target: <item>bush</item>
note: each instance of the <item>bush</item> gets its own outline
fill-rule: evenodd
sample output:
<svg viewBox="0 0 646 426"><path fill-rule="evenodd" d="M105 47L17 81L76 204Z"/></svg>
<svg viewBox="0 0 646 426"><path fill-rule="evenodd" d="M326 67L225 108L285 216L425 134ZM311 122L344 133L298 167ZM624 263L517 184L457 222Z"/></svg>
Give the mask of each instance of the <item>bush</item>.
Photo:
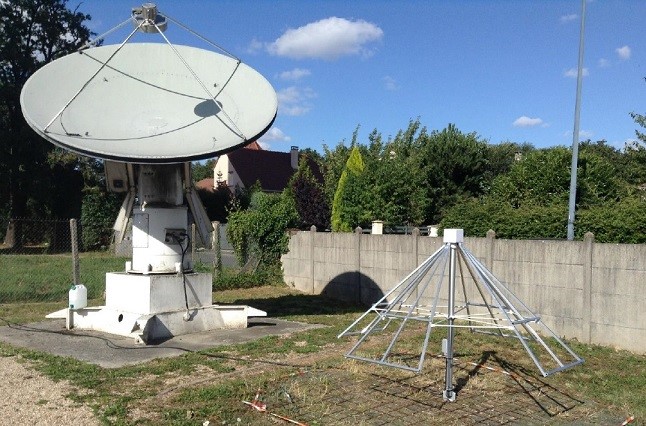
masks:
<svg viewBox="0 0 646 426"><path fill-rule="evenodd" d="M489 229L496 230L496 237L510 239L565 239L567 232L567 205L561 204L524 206L517 208L513 208L507 204L488 201L473 200L454 207L447 212L440 225L443 228L463 228L467 236L484 236ZM640 198L632 197L615 203L596 206L585 209L577 209L575 219L575 239L583 239L586 232L592 232L597 242L638 244L646 243L646 201Z"/></svg>
<svg viewBox="0 0 646 426"><path fill-rule="evenodd" d="M81 211L81 224L82 242L83 250L87 251L101 249L109 247L113 233L112 227L117 217L121 200L119 194L109 193L103 189L98 187L84 188Z"/></svg>
<svg viewBox="0 0 646 426"><path fill-rule="evenodd" d="M530 205L514 208L508 204L501 203L491 200L485 201L473 200L455 206L447 211L440 224L440 228L463 228L467 236L485 236L489 229L496 230L496 237L511 239L557 239L566 238L567 230L567 205Z"/></svg>
<svg viewBox="0 0 646 426"><path fill-rule="evenodd" d="M214 278L213 289L214 291L234 289L242 289L272 285L279 285L283 284L282 277L282 271L278 265L260 267L257 271L250 273L237 271L229 269L224 269L221 274Z"/></svg>
<svg viewBox="0 0 646 426"><path fill-rule="evenodd" d="M297 226L299 218L293 200L285 194L276 195L259 192L253 194L249 210L232 212L228 217L227 236L234 249L240 265L245 264L251 254L255 256L261 264L268 265L279 263L281 255L287 252L289 240L286 231L290 228Z"/></svg>
<svg viewBox="0 0 646 426"><path fill-rule="evenodd" d="M218 186L214 190L202 188L197 188L197 193L204 206L210 221L217 221L223 223L227 223L228 212L228 208L234 196L228 187L223 183L218 183Z"/></svg>
<svg viewBox="0 0 646 426"><path fill-rule="evenodd" d="M595 240L599 242L614 243L624 243L639 244L646 243L646 201L639 198L629 198L613 204L594 207L577 213L575 224L575 234L577 238L582 238L586 232L592 232L595 236Z"/></svg>

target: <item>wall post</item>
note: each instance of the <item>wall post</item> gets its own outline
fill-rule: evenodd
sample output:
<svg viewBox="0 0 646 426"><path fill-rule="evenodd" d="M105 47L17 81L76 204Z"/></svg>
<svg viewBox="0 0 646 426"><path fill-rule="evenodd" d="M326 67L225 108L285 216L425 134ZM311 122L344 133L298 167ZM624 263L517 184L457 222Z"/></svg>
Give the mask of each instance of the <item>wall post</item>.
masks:
<svg viewBox="0 0 646 426"><path fill-rule="evenodd" d="M419 228L413 228L411 234L413 240L412 247L412 251L411 272L417 268L419 260L419 242L420 232ZM419 291L418 286L415 286L415 300L420 300L418 299L419 295L418 293Z"/></svg>
<svg viewBox="0 0 646 426"><path fill-rule="evenodd" d="M486 265L491 272L493 272L494 260L494 247L496 236L495 230L490 229L486 234L487 246Z"/></svg>
<svg viewBox="0 0 646 426"><path fill-rule="evenodd" d="M591 313L592 309L592 276L593 256L594 234L588 231L584 236L583 245L584 243L583 254L583 284L582 289L583 293L582 310L582 341L588 343L592 343L591 328L592 317Z"/></svg>
<svg viewBox="0 0 646 426"><path fill-rule="evenodd" d="M311 278L312 294L315 294L315 275L314 270L315 262L314 258L315 250L315 238L317 230L316 226L312 225L310 228L310 264Z"/></svg>
<svg viewBox="0 0 646 426"><path fill-rule="evenodd" d="M363 231L361 227L357 227L354 231L356 236L355 241L355 285L356 287L355 294L356 299L360 304L362 300L362 296L361 263L361 240Z"/></svg>

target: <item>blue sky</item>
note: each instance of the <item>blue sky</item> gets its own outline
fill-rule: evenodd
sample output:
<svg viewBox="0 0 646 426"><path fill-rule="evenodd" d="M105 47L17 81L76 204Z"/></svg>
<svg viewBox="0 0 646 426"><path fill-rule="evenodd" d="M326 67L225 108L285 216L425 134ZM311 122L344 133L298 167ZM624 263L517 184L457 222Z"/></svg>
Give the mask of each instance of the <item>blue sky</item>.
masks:
<svg viewBox="0 0 646 426"><path fill-rule="evenodd" d="M279 114L271 130L261 140L270 150L287 151L293 145L322 152L322 144L333 147L343 140L349 141L355 128L360 125L359 139L363 143L374 128L388 138L417 118L430 130L439 130L454 122L462 132L475 132L491 144L505 141L526 142L541 147L572 144L581 5L579 0L399 1L377 0L281 1L259 1L231 0L206 1L158 0L159 10L218 44L264 75L271 82L279 97ZM586 6L585 60L580 125L581 139L604 140L619 148L634 138L637 126L629 115L632 111L646 115L646 0L589 0ZM83 0L78 10L93 16L88 26L99 35L129 18L131 8L142 3L120 0ZM166 34L173 43L207 48L199 39L170 25ZM106 44L120 43L128 33L122 30L106 39ZM150 41L150 35L140 35L136 41ZM75 8L76 0L70 0L67 6Z"/></svg>

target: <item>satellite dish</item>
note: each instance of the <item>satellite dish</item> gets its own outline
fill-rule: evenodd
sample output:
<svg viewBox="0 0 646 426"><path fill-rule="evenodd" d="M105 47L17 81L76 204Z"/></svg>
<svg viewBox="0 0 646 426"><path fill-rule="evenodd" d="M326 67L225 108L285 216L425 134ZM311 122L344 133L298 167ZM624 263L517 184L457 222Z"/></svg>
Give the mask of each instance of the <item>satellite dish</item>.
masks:
<svg viewBox="0 0 646 426"><path fill-rule="evenodd" d="M267 316L264 312L245 306L222 306L212 304L212 275L192 270L191 261L185 255L191 244L189 211L206 247L210 245L211 224L192 182L190 161L212 157L257 139L269 129L276 117L278 96L266 79L235 57L186 46L173 45L163 33L170 21L225 53L223 49L159 11L154 3L145 3L133 10L130 18L108 31L106 35L129 23L135 24L135 28L120 45L95 47L104 36L86 44L81 50L50 63L33 74L23 87L21 94L22 111L27 123L41 136L60 147L89 156L103 158L109 191L127 193L114 228L122 239L132 212L132 261L126 262L125 272L106 274L105 306L100 308L66 309L51 315L66 317L68 329L73 326L135 337L137 342L165 339L182 334L219 328L245 328L248 315ZM127 44L137 31L161 37L166 43Z"/></svg>
<svg viewBox="0 0 646 426"><path fill-rule="evenodd" d="M21 95L21 105L26 122L40 135L58 146L85 155L118 161L140 163L173 163L209 158L234 149L260 137L271 127L277 113L277 96L269 82L258 72L236 59L225 55L193 47L156 43L136 43L90 48L65 56L46 65L33 74L24 86Z"/></svg>

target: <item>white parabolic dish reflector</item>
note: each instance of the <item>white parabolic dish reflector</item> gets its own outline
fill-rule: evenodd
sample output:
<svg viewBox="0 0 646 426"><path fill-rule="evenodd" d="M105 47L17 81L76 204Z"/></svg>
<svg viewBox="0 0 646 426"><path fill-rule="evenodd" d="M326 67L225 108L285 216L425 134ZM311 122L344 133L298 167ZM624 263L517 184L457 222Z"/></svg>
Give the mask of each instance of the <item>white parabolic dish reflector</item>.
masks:
<svg viewBox="0 0 646 426"><path fill-rule="evenodd" d="M269 129L275 119L277 110L277 96L269 82L255 70L233 58L206 50L185 46L156 43L137 43L120 46L110 45L85 50L62 57L39 69L24 85L21 95L22 110L27 123L42 136L57 145L84 155L119 161L149 163L169 163L209 158L257 139Z"/></svg>

